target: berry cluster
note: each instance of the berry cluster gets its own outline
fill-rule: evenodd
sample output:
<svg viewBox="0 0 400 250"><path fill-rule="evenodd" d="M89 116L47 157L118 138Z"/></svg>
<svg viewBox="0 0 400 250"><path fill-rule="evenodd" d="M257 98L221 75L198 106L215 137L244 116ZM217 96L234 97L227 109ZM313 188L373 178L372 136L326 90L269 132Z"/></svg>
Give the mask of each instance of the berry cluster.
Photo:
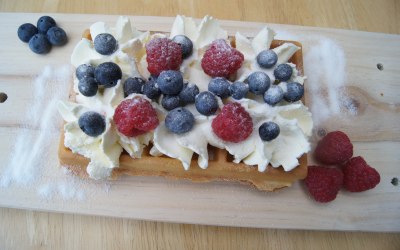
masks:
<svg viewBox="0 0 400 250"><path fill-rule="evenodd" d="M46 54L50 51L52 46L61 46L67 43L67 36L65 31L61 28L56 25L56 21L50 16L43 16L38 19L36 26L30 23L26 23L21 25L18 29L17 34L21 41L29 44L29 48L35 53L40 54Z"/></svg>
<svg viewBox="0 0 400 250"><path fill-rule="evenodd" d="M335 165L330 167L322 166L308 166L308 174L305 180L305 184L309 192L314 199L319 202L329 202L335 199L339 191L342 187L351 192L362 192L374 188L380 181L380 175L375 169L368 165L361 156L353 157L353 146L350 140L346 134L340 131L329 132L323 139L322 137L315 150L315 158L320 162L327 165Z"/></svg>
<svg viewBox="0 0 400 250"><path fill-rule="evenodd" d="M110 62L106 62L101 64L96 67L90 64L83 64L77 67L76 72L76 76L79 81L78 88L81 94L87 97L96 96L99 86L106 88L110 88L115 86L122 77L122 72L120 68L116 63Z"/></svg>

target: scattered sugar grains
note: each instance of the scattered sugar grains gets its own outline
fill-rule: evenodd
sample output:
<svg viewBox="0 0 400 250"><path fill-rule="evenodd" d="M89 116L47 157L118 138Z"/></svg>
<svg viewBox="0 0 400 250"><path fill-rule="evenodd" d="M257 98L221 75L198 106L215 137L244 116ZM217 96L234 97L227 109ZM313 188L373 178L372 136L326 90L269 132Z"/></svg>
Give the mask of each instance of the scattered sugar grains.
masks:
<svg viewBox="0 0 400 250"><path fill-rule="evenodd" d="M107 192L109 189L109 184L104 182L102 183L86 180L82 180L68 172L65 168L60 168L57 153L60 135L60 131L63 121L57 110L57 103L61 100L67 100L71 83L71 70L69 65L58 67L46 66L42 72L32 81L32 90L30 100L34 100L28 106L19 123L25 126L17 131L19 131L8 159L5 164L0 166L0 188L8 188L17 187L31 192L33 189L41 199L48 200L58 199L59 200L75 200L82 201L91 197L97 192Z"/></svg>

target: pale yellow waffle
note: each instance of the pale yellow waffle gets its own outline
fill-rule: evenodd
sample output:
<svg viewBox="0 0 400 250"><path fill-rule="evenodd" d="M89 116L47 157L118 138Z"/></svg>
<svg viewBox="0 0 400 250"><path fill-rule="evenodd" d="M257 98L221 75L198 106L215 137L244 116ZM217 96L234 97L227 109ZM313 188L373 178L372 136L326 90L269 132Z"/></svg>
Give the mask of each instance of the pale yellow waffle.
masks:
<svg viewBox="0 0 400 250"><path fill-rule="evenodd" d="M236 164L226 150L220 149L210 146L208 149L210 157L207 169L201 169L197 164L197 155L193 157L189 171L183 169L181 161L165 156L155 157L150 155L149 151L152 145L149 145L144 151L141 159L133 159L125 152L122 153L119 160L121 165L113 170L111 178L115 179L122 175L143 176L161 176L174 179L185 179L197 182L222 181L233 181L252 185L260 190L267 191L271 191L290 186L296 181L305 178L307 174L307 156L305 153L299 160L299 166L289 172L285 172L282 167L276 168L269 166L265 172L259 172L256 166L249 166L243 163ZM61 165L68 168L74 173L84 178L89 178L86 170L89 160L81 155L75 154L69 149L64 146L64 133L62 133L58 152ZM301 43L289 41L300 48L292 57L289 61L297 65L298 72L303 72L303 63ZM273 40L271 47L274 48L288 41ZM70 94L70 101L74 101L74 94ZM235 41L231 41L233 46Z"/></svg>

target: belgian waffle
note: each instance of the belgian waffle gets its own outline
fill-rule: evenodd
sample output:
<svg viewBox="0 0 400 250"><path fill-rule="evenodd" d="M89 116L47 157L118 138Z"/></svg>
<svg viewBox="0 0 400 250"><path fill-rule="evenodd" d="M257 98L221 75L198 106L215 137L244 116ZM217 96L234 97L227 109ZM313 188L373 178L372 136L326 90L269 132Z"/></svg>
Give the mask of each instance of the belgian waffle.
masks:
<svg viewBox="0 0 400 250"><path fill-rule="evenodd" d="M116 179L121 175L144 176L161 176L173 179L186 179L195 182L226 181L233 181L251 185L260 190L265 191L271 191L290 186L296 181L305 178L307 174L307 156L305 153L299 160L299 166L289 172L285 172L282 167L276 168L269 166L265 172L259 172L255 166L249 166L243 163L236 164L232 162L232 156L225 150L209 146L208 149L210 157L207 169L201 169L197 164L197 155L194 156L189 170L184 170L180 161L166 156L153 157L149 153L151 146L150 144L144 151L141 159L132 159L127 152L123 152L120 157L120 166L112 171L111 179ZM62 133L58 153L60 162L62 166L67 168L77 175L83 178L89 178L86 169L90 160L80 155L72 153L72 151L64 146L64 133ZM274 40L271 45L272 49L286 42L291 42L300 48L292 57L289 61L295 64L299 72L303 73L303 64L302 47L300 43L291 41ZM75 97L72 93L69 101L74 101ZM233 46L234 46L234 40L230 39ZM305 101L303 96L303 102Z"/></svg>

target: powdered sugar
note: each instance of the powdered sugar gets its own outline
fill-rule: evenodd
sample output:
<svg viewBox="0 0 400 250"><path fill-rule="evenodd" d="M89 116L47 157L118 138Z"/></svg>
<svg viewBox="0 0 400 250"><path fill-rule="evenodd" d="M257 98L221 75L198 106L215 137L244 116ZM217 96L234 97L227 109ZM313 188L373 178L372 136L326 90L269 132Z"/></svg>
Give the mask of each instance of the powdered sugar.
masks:
<svg viewBox="0 0 400 250"><path fill-rule="evenodd" d="M39 76L33 80L30 101L27 105L26 114L22 116L19 122L25 126L19 130L8 159L0 170L0 188L6 188L17 187L29 190L35 189L39 197L46 199L53 199L72 200L70 199L82 200L86 198L88 193L92 193L96 190L102 190L98 185L107 185L88 182L84 186L82 181L77 177L65 173L64 168L59 167L57 151L62 123L62 119L58 112L56 107L59 100L67 99L72 79L71 80L72 73L69 66L65 65L57 68L49 66L45 67Z"/></svg>

